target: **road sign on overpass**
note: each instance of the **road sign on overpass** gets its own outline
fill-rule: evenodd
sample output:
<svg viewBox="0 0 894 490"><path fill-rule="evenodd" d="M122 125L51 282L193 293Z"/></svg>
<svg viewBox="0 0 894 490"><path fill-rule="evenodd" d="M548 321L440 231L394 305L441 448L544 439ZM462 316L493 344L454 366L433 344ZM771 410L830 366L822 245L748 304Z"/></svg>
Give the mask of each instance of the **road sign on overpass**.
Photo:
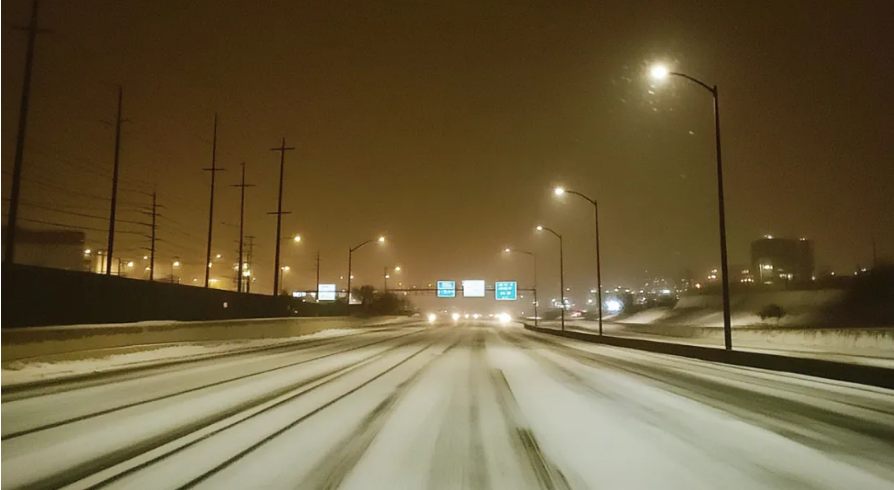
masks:
<svg viewBox="0 0 894 490"><path fill-rule="evenodd" d="M456 295L456 281L437 281L437 297L442 298L454 298Z"/></svg>
<svg viewBox="0 0 894 490"><path fill-rule="evenodd" d="M497 281L494 288L495 294L495 300L502 301L515 301L518 299L517 290L517 281Z"/></svg>

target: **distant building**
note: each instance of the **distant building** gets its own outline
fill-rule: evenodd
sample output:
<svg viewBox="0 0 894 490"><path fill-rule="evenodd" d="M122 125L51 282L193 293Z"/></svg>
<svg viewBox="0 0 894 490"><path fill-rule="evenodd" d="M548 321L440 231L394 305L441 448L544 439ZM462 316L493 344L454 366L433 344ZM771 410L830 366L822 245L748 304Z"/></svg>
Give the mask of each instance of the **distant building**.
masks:
<svg viewBox="0 0 894 490"><path fill-rule="evenodd" d="M780 282L805 282L810 281L814 273L814 252L812 242L803 238L799 239L777 238L768 235L751 243L751 268L749 272L755 283L770 284Z"/></svg>
<svg viewBox="0 0 894 490"><path fill-rule="evenodd" d="M36 230L24 228L18 228L16 236L15 261L21 264L72 270L86 270L89 266L89 257L85 257L85 232L73 230Z"/></svg>

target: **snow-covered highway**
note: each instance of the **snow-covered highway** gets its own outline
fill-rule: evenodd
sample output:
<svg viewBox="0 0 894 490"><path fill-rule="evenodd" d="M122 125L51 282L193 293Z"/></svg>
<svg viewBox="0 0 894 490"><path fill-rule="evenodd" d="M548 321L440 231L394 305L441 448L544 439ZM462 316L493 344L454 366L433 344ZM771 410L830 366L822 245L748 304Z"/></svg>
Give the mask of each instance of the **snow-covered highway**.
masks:
<svg viewBox="0 0 894 490"><path fill-rule="evenodd" d="M247 352L5 392L2 407L2 488L259 488L754 488L894 489L894 391L585 343L526 331L518 327L484 322L379 328Z"/></svg>

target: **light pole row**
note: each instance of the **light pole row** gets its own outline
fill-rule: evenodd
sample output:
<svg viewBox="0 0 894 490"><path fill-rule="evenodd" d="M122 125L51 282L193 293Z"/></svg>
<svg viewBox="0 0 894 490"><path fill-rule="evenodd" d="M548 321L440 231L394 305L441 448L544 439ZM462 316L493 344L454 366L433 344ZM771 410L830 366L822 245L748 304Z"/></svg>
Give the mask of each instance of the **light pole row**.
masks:
<svg viewBox="0 0 894 490"><path fill-rule="evenodd" d="M726 350L732 350L731 325L731 317L725 211L720 126L719 101L719 91L717 85L710 85L694 77L687 74L670 70L662 65L654 65L650 71L651 77L657 81L662 81L672 76L680 77L694 83L708 91L713 98L716 167L719 225L723 313L724 345ZM599 309L599 335L603 335L603 312L598 201L582 193L556 186L553 193L557 196L572 194L584 199L593 205L595 221L595 234L597 289ZM565 296L562 251L562 235L549 228L539 225L537 231L549 231L559 239L560 247L560 277L562 316L562 330L564 331Z"/></svg>

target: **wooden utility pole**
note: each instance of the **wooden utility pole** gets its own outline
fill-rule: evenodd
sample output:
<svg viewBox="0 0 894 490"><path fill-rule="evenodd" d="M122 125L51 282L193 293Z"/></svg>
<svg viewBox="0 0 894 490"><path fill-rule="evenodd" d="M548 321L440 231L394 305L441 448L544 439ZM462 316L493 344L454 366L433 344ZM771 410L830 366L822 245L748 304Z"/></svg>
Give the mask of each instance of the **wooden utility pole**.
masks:
<svg viewBox="0 0 894 490"><path fill-rule="evenodd" d="M108 236L107 255L106 259L107 263L106 272L107 276L111 274L113 255L117 197L119 169L120 142L122 117L122 102L123 90L119 84L117 98L118 102L115 129L114 162L112 181L112 189L110 210Z"/></svg>
<svg viewBox="0 0 894 490"><path fill-rule="evenodd" d="M255 186L252 184L246 184L245 179L245 162L241 162L241 183L232 185L232 187L236 187L240 188L240 223L239 228L238 269L237 291L242 293L242 288L244 256L244 218L245 196L245 188Z"/></svg>
<svg viewBox="0 0 894 490"><path fill-rule="evenodd" d="M319 301L319 295L320 273L320 255L319 250L316 253L316 284L315 288L316 292L315 300Z"/></svg>
<svg viewBox="0 0 894 490"><path fill-rule="evenodd" d="M154 280L154 269L155 261L156 243L157 237L156 233L157 227L157 207L158 209L157 200L157 193L153 190L152 197L152 208L151 227L150 250L150 265L149 278L150 282Z"/></svg>
<svg viewBox="0 0 894 490"><path fill-rule="evenodd" d="M213 219L214 201L215 179L216 172L225 170L216 166L216 146L217 138L218 116L215 112L213 122L213 134L212 141L211 164L211 168L204 168L203 171L209 171L211 177L210 194L209 215L207 244L205 266L204 287L208 289L211 270L211 257L212 241Z"/></svg>
<svg viewBox="0 0 894 490"><path fill-rule="evenodd" d="M277 215L276 237L275 244L274 271L273 296L277 296L279 292L280 270L281 227L282 214L289 214L291 213L282 211L283 183L284 177L284 161L285 151L294 150L294 147L286 147L284 136L281 141L281 146L277 148L273 148L270 150L280 152L280 168L279 181L278 204L277 211L268 213Z"/></svg>
<svg viewBox="0 0 894 490"><path fill-rule="evenodd" d="M251 292L251 285L253 277L251 271L253 271L253 259L254 239L257 238L253 235L249 235L245 237L248 242L247 244L246 261L250 273L245 279L246 282L245 289L246 294Z"/></svg>
<svg viewBox="0 0 894 490"><path fill-rule="evenodd" d="M20 103L18 128L13 169L7 224L7 236L5 242L6 247L4 252L3 261L7 264L12 264L14 260L14 255L17 225L17 220L24 149L29 108L31 82L36 36L38 32L37 22L38 18L38 0L32 0L31 16L27 28L28 34L22 91Z"/></svg>

